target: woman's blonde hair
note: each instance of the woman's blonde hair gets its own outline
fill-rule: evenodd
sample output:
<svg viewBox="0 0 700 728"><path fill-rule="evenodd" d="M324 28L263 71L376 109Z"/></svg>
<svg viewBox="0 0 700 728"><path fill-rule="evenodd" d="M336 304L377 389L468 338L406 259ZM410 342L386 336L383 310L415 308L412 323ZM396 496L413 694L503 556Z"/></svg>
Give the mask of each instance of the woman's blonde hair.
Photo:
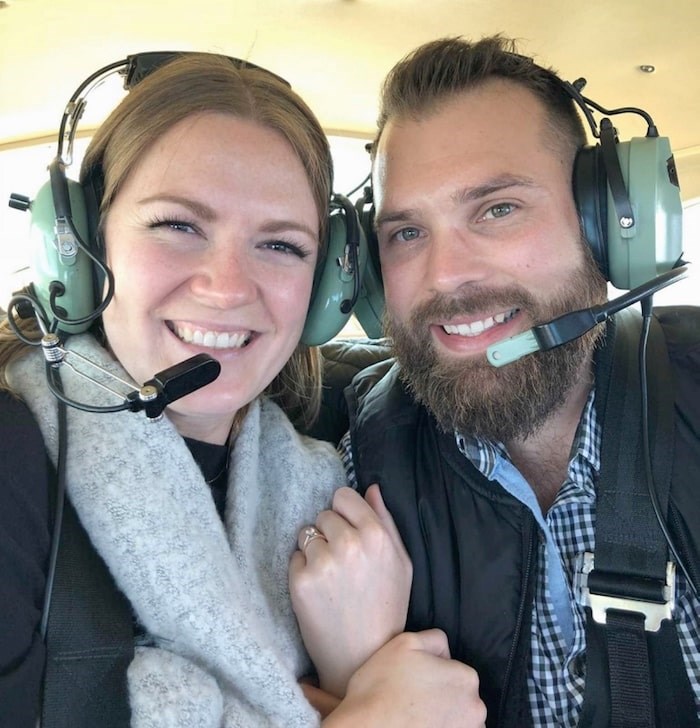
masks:
<svg viewBox="0 0 700 728"><path fill-rule="evenodd" d="M188 53L177 56L138 83L98 129L89 145L81 166L80 181L83 186L97 191L99 206L97 229L91 232L97 246L114 200L128 176L145 152L171 127L192 114L207 112L226 113L259 124L280 134L286 139L303 165L318 212L320 249L318 261L323 261L332 189L332 160L327 139L317 119L302 99L275 75L222 56L203 53ZM318 350L299 344L288 362L266 390L285 410L297 425L308 426L316 418L320 404L320 359ZM4 371L8 363L27 350L26 345L19 343L5 320L0 325L0 386L7 386Z"/></svg>

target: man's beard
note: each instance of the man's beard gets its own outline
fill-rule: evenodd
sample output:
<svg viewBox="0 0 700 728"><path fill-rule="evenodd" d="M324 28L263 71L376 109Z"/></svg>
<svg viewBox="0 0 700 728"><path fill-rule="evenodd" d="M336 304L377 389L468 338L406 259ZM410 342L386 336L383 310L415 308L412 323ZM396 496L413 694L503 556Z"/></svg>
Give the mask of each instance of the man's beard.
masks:
<svg viewBox="0 0 700 728"><path fill-rule="evenodd" d="M589 373L583 369L604 330L599 326L571 342L545 352L536 352L500 368L492 367L484 355L477 358L463 359L438 355L429 330L429 323L477 313L517 308L529 315L535 324L548 322L564 313L600 304L607 299L606 283L586 246L584 262L559 289L554 298L537 300L520 286L498 289L465 290L449 296L437 295L413 311L407 324L400 323L388 313L385 317L385 332L393 340L395 353L401 366L401 377L416 400L429 408L444 431L457 431L492 441L508 442L513 439L524 439L536 432L556 409L560 407L579 378Z"/></svg>

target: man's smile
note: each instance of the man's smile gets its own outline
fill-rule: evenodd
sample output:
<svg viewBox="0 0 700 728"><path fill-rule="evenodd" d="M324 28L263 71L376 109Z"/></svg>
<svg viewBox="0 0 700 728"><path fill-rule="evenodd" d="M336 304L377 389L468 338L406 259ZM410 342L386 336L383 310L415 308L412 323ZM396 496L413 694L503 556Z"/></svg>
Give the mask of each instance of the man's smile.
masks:
<svg viewBox="0 0 700 728"><path fill-rule="evenodd" d="M505 323L518 313L519 309L515 308L506 312L502 312L486 318L469 323L451 324L443 324L441 328L449 335L456 335L470 337L477 336L497 325Z"/></svg>

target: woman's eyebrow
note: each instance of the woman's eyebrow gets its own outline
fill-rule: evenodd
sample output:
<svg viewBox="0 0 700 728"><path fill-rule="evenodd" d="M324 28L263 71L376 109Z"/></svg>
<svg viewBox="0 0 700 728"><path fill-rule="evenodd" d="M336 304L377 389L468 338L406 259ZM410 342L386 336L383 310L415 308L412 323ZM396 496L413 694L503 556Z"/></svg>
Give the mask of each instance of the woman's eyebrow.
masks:
<svg viewBox="0 0 700 728"><path fill-rule="evenodd" d="M189 198L173 194L157 194L140 200L139 204L143 205L158 202L166 202L178 204L187 208L198 217L206 221L213 221L216 217L216 213L214 209L205 204Z"/></svg>
<svg viewBox="0 0 700 728"><path fill-rule="evenodd" d="M295 230L306 234L315 239L318 239L318 230L314 230L304 223L293 220L287 220L281 219L279 220L272 220L262 225L261 228L264 232L271 233L277 233L286 231Z"/></svg>

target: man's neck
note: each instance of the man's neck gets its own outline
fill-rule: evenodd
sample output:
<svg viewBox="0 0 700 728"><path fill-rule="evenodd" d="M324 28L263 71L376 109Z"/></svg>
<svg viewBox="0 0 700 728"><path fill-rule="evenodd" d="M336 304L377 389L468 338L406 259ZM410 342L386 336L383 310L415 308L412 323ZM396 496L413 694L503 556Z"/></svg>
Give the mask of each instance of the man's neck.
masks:
<svg viewBox="0 0 700 728"><path fill-rule="evenodd" d="M512 461L531 486L536 495L543 513L547 513L567 475L569 459L573 442L593 381L592 366L589 361L581 370L581 375L560 408L554 411L538 431L524 439L515 439L505 443Z"/></svg>

